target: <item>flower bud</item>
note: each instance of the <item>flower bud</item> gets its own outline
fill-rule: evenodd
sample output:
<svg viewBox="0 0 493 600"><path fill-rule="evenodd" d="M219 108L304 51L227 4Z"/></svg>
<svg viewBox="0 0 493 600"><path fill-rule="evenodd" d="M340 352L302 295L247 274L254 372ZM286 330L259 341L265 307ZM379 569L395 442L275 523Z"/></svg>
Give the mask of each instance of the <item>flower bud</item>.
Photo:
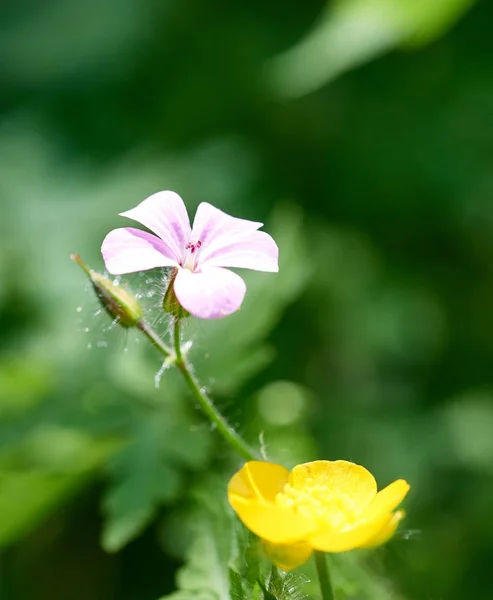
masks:
<svg viewBox="0 0 493 600"><path fill-rule="evenodd" d="M173 269L168 281L167 288L164 295L163 302L163 310L178 319L181 319L190 316L189 312L181 306L178 300L174 291L174 281L178 272L178 269Z"/></svg>
<svg viewBox="0 0 493 600"><path fill-rule="evenodd" d="M70 258L80 265L89 277L98 298L102 306L112 319L116 319L121 326L128 328L135 326L141 321L143 314L142 309L139 303L130 293L116 285L103 275L94 271L87 266L78 254L72 254Z"/></svg>

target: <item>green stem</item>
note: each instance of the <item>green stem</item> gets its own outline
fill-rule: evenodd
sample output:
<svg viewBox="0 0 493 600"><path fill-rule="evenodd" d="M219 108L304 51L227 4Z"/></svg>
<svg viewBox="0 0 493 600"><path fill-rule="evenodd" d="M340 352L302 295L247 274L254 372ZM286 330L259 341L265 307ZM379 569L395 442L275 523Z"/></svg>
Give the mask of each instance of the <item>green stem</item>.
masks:
<svg viewBox="0 0 493 600"><path fill-rule="evenodd" d="M172 350L164 343L158 335L145 321L142 320L137 323L137 327L142 331L151 342L161 353L165 358L169 358L172 354Z"/></svg>
<svg viewBox="0 0 493 600"><path fill-rule="evenodd" d="M181 329L180 318L175 316L173 334L175 354L177 362L182 361L181 342L181 335L180 331Z"/></svg>
<svg viewBox="0 0 493 600"><path fill-rule="evenodd" d="M180 343L180 319L175 317L174 324L173 337L175 357L174 358L174 364L182 374L187 384L195 399L211 422L215 425L218 431L229 445L246 460L258 460L256 453L230 425L217 409L205 391L200 385L187 362L183 356ZM154 330L144 322L142 321L138 323L138 327L161 353L168 359L173 353L162 341Z"/></svg>
<svg viewBox="0 0 493 600"><path fill-rule="evenodd" d="M189 367L183 359L180 360L176 360L175 364L182 374L190 390L206 415L210 420L216 426L218 431L229 445L233 448L246 460L259 460L255 453L243 439L229 424L226 420L219 412L211 400L200 385Z"/></svg>
<svg viewBox="0 0 493 600"><path fill-rule="evenodd" d="M322 600L335 600L335 598L331 582L329 571L327 564L326 558L324 553L320 551L315 551L314 556L320 587Z"/></svg>

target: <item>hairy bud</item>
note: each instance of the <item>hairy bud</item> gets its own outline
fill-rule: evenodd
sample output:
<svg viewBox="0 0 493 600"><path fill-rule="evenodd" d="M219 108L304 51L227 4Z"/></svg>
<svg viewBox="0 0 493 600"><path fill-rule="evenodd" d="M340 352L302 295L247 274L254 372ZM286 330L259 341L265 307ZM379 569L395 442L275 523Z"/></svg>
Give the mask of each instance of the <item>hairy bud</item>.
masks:
<svg viewBox="0 0 493 600"><path fill-rule="evenodd" d="M104 310L123 327L128 328L135 326L140 322L143 316L142 308L137 300L128 292L113 283L103 275L94 271L87 266L78 254L72 254L70 258L80 265L90 279L97 296Z"/></svg>

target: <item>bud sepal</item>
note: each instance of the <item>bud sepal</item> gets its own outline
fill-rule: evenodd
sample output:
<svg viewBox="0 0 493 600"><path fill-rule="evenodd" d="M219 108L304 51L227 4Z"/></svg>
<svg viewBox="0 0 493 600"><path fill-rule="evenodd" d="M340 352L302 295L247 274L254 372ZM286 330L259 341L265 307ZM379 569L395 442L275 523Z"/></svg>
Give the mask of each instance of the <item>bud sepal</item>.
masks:
<svg viewBox="0 0 493 600"><path fill-rule="evenodd" d="M178 300L174 291L174 281L178 273L178 269L174 268L171 273L167 284L167 288L164 294L162 307L164 311L178 319L182 319L191 315L186 309L182 307Z"/></svg>
<svg viewBox="0 0 493 600"><path fill-rule="evenodd" d="M69 257L80 265L90 279L93 287L101 305L111 318L117 320L118 324L125 328L136 326L141 322L143 315L142 307L134 296L108 279L102 274L90 269L78 254L73 254Z"/></svg>

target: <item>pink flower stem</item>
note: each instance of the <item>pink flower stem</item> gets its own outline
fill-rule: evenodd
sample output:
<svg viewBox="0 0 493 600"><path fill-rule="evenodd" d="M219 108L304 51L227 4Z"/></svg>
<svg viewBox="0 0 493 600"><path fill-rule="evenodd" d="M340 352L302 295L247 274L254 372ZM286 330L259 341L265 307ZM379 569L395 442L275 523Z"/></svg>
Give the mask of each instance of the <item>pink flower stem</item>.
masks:
<svg viewBox="0 0 493 600"><path fill-rule="evenodd" d="M182 356L181 347L181 325L179 316L175 316L174 318L173 337L174 345L176 360L177 362L183 360Z"/></svg>
<svg viewBox="0 0 493 600"><path fill-rule="evenodd" d="M201 387L190 366L183 356L181 349L180 319L175 316L173 332L174 353L160 338L156 332L143 320L138 322L137 326L151 342L158 351L166 358L174 358L173 363L182 374L192 394L208 418L215 426L226 442L239 454L247 461L260 459L256 453L225 419L217 409L212 401L206 393L203 387Z"/></svg>
<svg viewBox="0 0 493 600"><path fill-rule="evenodd" d="M169 358L173 354L171 349L164 343L158 335L144 320L140 320L136 325L144 334L159 351L165 358Z"/></svg>
<svg viewBox="0 0 493 600"><path fill-rule="evenodd" d="M226 442L239 454L247 461L255 460L259 459L255 452L227 421L216 408L213 402L206 393L203 387L201 387L192 370L184 358L181 351L180 337L180 318L176 317L174 323L174 329L173 334L175 350L175 365L182 374L190 390L206 415L215 426Z"/></svg>

